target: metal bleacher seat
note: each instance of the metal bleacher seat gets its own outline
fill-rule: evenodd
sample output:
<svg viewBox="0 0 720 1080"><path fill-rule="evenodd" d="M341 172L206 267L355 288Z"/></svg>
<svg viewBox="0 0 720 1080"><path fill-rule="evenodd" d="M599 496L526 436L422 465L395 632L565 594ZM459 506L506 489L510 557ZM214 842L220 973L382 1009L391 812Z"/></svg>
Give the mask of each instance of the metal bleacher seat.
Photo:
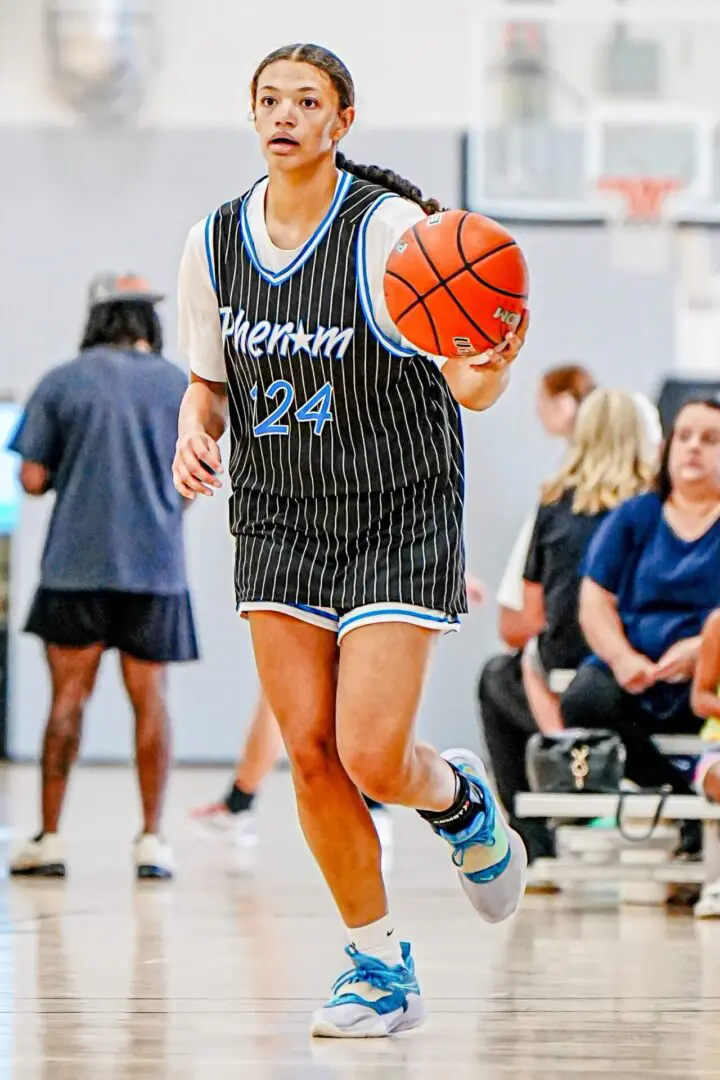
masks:
<svg viewBox="0 0 720 1080"><path fill-rule="evenodd" d="M649 896L660 902L668 885L711 884L720 880L720 806L695 795L670 795L664 803L660 821L650 837L646 835L658 809L658 795L629 792L625 797L623 812L626 837L614 828L590 829L566 823L580 820L611 819L617 815L618 796L577 792L572 794L522 793L516 799L515 812L520 817L540 817L554 820L557 826L558 858L537 860L532 869L534 883L618 883L626 897ZM672 851L677 839L677 822L692 820L703 822L703 852L701 861L691 862L671 859ZM664 755L680 758L699 758L706 746L698 736L657 736L654 741ZM643 839L633 841L633 833Z"/></svg>

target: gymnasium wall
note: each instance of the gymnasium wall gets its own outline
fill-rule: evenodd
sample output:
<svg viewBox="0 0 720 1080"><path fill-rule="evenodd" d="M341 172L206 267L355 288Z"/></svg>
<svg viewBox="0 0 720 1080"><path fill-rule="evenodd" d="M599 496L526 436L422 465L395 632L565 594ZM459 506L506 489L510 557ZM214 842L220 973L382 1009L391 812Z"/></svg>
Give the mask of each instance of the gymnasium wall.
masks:
<svg viewBox="0 0 720 1080"><path fill-rule="evenodd" d="M245 82L255 59L277 42L272 33L247 21L246 6L225 0L205 0L202 5L158 1L162 24L162 72L152 88L140 130L91 133L59 104L46 83L38 0L0 7L0 162L0 321L0 389L22 398L48 367L73 353L83 319L87 280L100 268L138 269L169 294L165 317L170 355L175 356L175 278L182 244L190 224L252 181L261 168L253 137L242 120ZM531 414L535 379L544 366L573 357L588 363L604 381L650 392L672 361L672 282L668 274L626 279L613 268L608 238L601 231L526 226L515 230L528 255L532 276L533 332L508 394L490 414L468 418L468 547L471 567L493 587L497 584L513 538L559 448L547 444ZM445 0L442 25L436 26L435 5L419 3L413 23L395 14L394 5L366 0L362 27L349 26L328 40L357 71L363 120L346 147L354 157L393 165L450 204L458 201L460 189L459 125L469 109L460 52L451 17L459 2ZM171 677L177 757L182 760L232 760L257 687L247 633L233 612L231 580L232 547L227 534L225 503L217 498L191 509L187 522L190 569L204 659ZM14 549L10 750L17 757L35 756L48 696L38 643L18 633L34 585L49 503L27 500ZM441 744L476 739L473 684L482 661L495 647L493 603L467 619L463 633L440 643L423 713L425 732ZM116 759L129 753L129 718L110 659L88 716L84 753L87 758ZM293 4L281 18L275 5L272 23L283 26L283 38L326 37L322 24L331 4L318 0L310 14ZM22 47L8 47L20 32L28 36ZM208 13L218 11L211 31Z"/></svg>
<svg viewBox="0 0 720 1080"><path fill-rule="evenodd" d="M444 0L441 16L434 0L414 0L412 18L403 4L377 0L364 0L359 11L348 11L339 19L337 0L314 0L311 4L277 0L268 9L231 0L150 0L159 33L150 54L156 62L140 120L142 126L165 128L214 127L248 127L248 82L259 60L276 46L295 41L317 41L336 51L351 68L358 87L358 104L362 125L369 128L418 127L461 127L471 120L475 105L471 97L470 43L464 31L475 3L470 0ZM46 59L41 0L0 0L0 124L76 126L78 118L53 95Z"/></svg>
<svg viewBox="0 0 720 1080"><path fill-rule="evenodd" d="M315 0L310 4L276 0L269 10L230 0L144 0L155 19L156 35L148 39L147 54L152 71L140 121L144 127L247 127L247 82L259 59L276 46L294 41L318 41L336 51L349 65L358 86L359 124L373 129L398 127L463 129L483 118L495 123L502 114L502 79L480 80L479 71L502 54L502 22L483 19L483 0L413 0L411 18L405 4L383 0L363 0L360 11L339 15L336 0ZM77 126L77 116L54 95L48 67L43 25L43 0L0 0L0 125ZM720 45L720 27L710 24L699 33L691 22L680 33L673 24L653 27L652 38L661 45L663 90L668 101L681 100L707 107L720 93L720 71L715 61ZM562 73L553 90L553 110L557 119L578 120L578 102L591 99L603 58L587 25L570 19L553 33L552 53L555 70ZM634 36L642 41L643 31L635 29Z"/></svg>

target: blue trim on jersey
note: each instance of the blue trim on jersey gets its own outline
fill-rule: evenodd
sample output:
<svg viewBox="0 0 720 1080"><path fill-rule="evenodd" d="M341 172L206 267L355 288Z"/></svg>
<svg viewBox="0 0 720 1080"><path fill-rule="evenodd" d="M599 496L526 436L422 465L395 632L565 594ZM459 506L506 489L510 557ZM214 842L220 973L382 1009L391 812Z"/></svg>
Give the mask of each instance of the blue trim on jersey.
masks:
<svg viewBox="0 0 720 1080"><path fill-rule="evenodd" d="M406 348L389 338L378 325L374 314L369 286L367 270L366 241L367 226L372 216L382 203L389 199L398 197L390 192L380 196L370 208L362 221L358 232L356 254L356 272L358 293L363 313L371 331L382 346L394 355L402 357L411 357L417 355L416 350Z"/></svg>
<svg viewBox="0 0 720 1080"><path fill-rule="evenodd" d="M308 605L299 603L291 604L293 603L287 605L287 606L321 617L325 618L329 621L334 622L339 622L339 615Z"/></svg>
<svg viewBox="0 0 720 1080"><path fill-rule="evenodd" d="M328 212L315 231L292 262L282 271L275 273L263 266L259 260L247 218L247 203L260 180L253 187L242 203L240 214L240 231L245 248L252 264L261 277L271 285L279 285L288 280L311 256L325 237L338 213L352 183L352 175L343 172Z"/></svg>
<svg viewBox="0 0 720 1080"><path fill-rule="evenodd" d="M207 217L205 225L205 243L206 255L211 283L215 292L217 292L217 283L214 265L214 261L212 252L211 229L217 215L217 210Z"/></svg>
<svg viewBox="0 0 720 1080"><path fill-rule="evenodd" d="M460 623L460 617L446 615L438 616L425 611L417 611L406 608L388 607L386 608L376 608L372 610L351 615L341 620L342 624L341 629L343 630L357 621L370 619L381 616L402 616L406 618L411 617L440 626L455 625Z"/></svg>

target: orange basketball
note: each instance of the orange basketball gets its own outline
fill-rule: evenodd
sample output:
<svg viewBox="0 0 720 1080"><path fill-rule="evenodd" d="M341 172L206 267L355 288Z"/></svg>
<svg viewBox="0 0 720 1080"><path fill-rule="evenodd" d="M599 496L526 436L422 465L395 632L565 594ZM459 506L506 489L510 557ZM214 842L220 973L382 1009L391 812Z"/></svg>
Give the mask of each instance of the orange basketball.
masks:
<svg viewBox="0 0 720 1080"><path fill-rule="evenodd" d="M522 252L510 234L498 223L477 213L459 210L451 210L432 215L405 232L393 249L387 264L384 280L384 292L389 314L400 333L420 351L446 357L483 353L503 341L508 332L516 330L526 312L528 293L528 271Z"/></svg>

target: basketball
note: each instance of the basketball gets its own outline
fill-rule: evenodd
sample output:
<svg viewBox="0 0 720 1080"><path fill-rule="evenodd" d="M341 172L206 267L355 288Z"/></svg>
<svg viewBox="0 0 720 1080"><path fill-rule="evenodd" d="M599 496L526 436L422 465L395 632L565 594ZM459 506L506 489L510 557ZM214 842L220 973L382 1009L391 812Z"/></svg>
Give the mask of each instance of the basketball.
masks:
<svg viewBox="0 0 720 1080"><path fill-rule="evenodd" d="M501 343L508 333L517 329L525 315L528 295L528 272L524 257L516 241L500 224L480 214L461 210L451 210L432 215L406 231L394 247L387 264L384 279L384 293L390 317L400 333L420 351L444 357L481 354Z"/></svg>

